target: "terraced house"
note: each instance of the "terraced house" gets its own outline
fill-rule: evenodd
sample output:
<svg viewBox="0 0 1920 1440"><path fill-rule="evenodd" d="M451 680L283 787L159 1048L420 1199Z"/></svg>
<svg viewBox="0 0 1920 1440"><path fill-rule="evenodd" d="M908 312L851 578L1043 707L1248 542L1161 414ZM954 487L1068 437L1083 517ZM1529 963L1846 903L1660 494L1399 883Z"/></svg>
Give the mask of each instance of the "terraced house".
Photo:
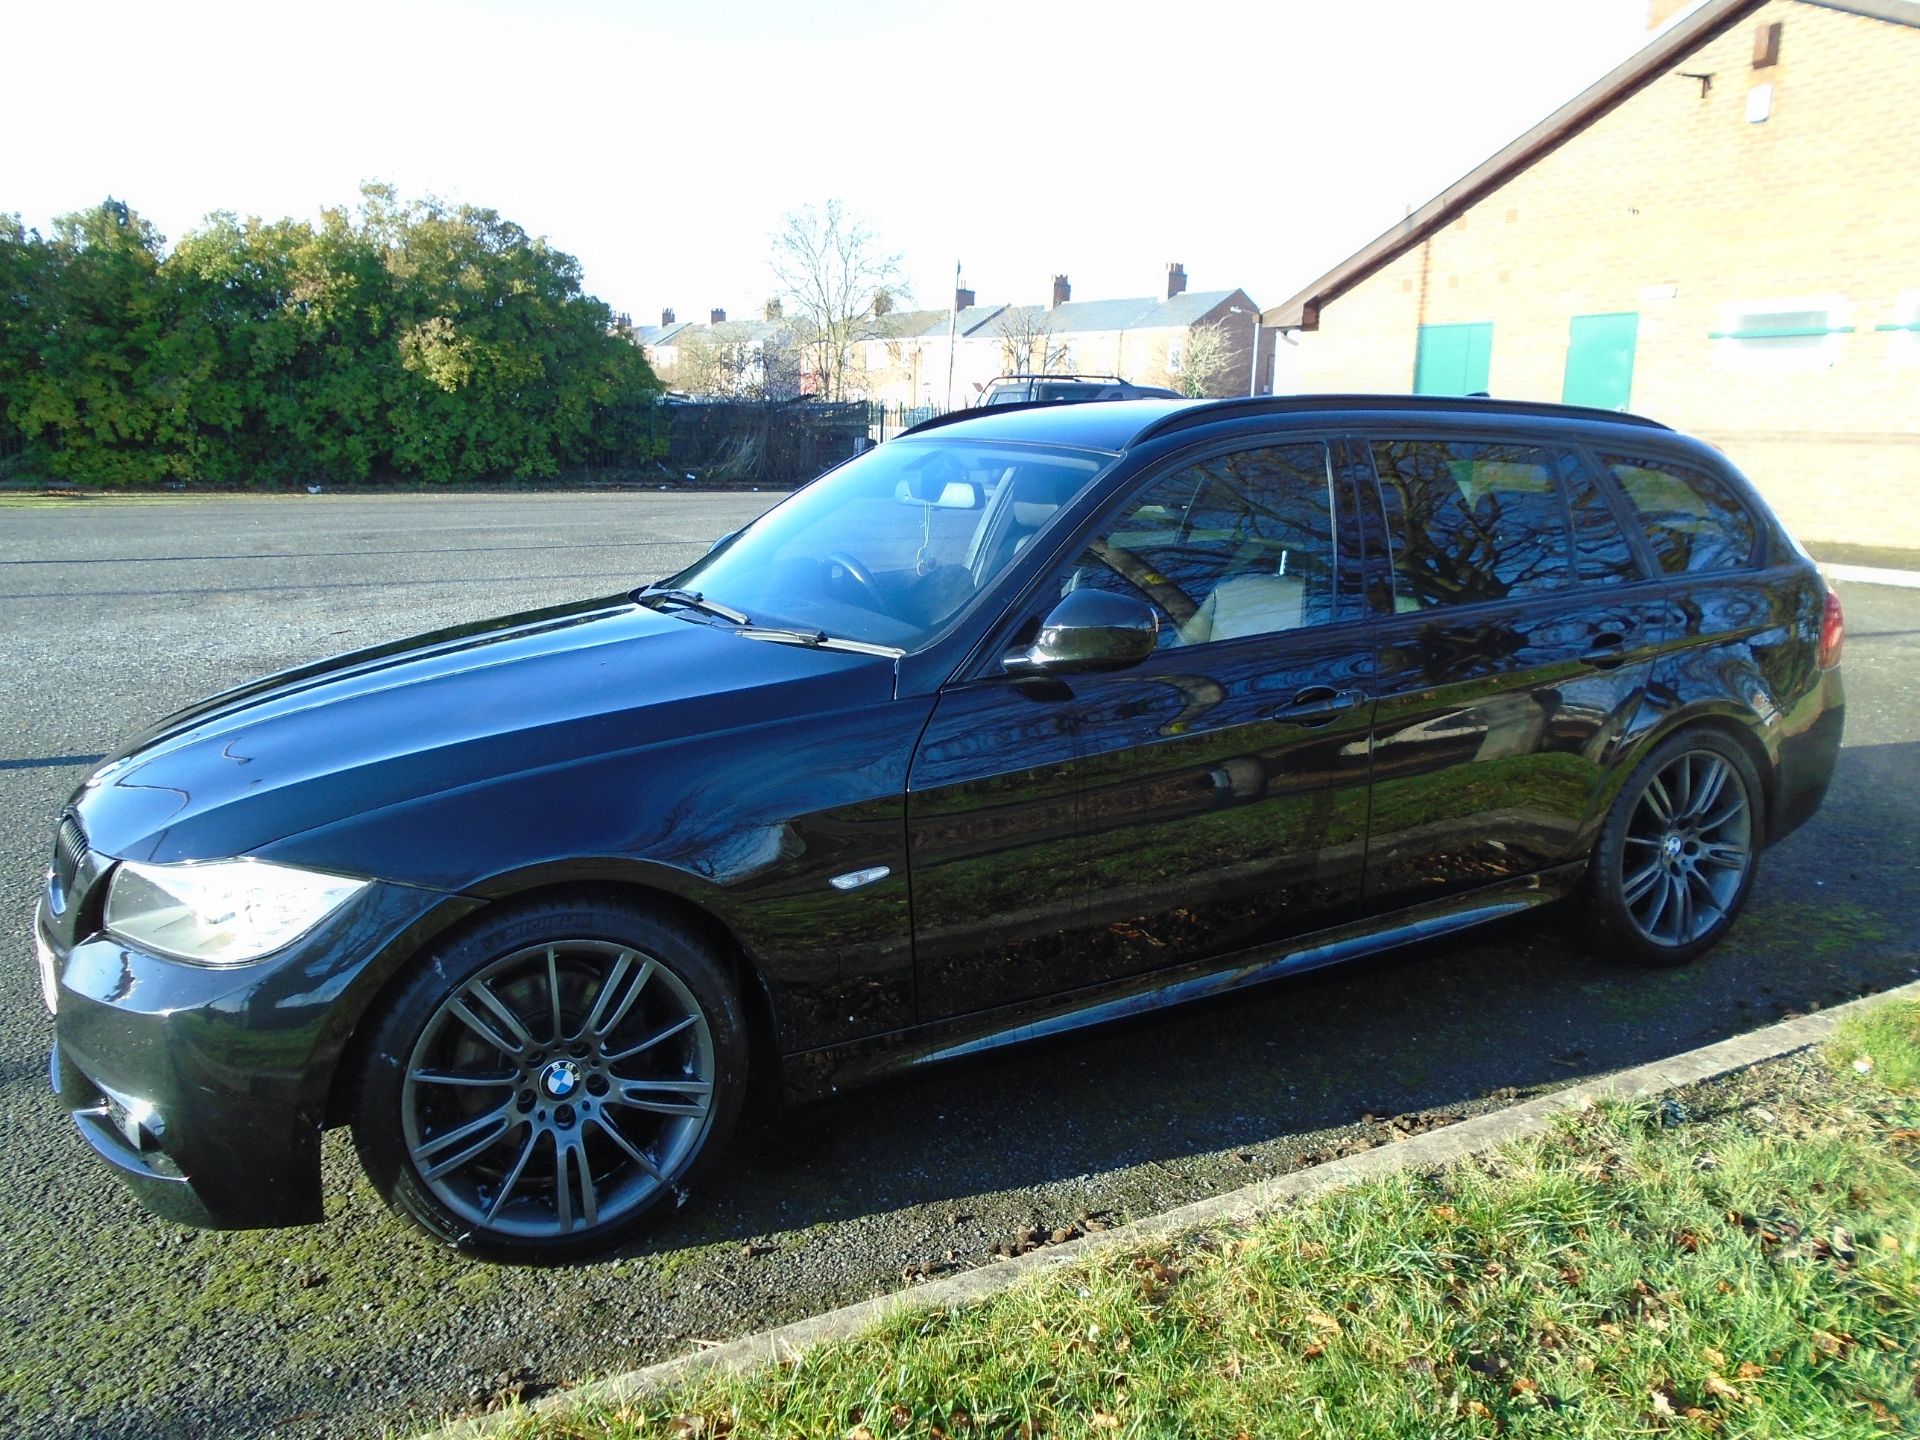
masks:
<svg viewBox="0 0 1920 1440"><path fill-rule="evenodd" d="M993 378L1006 373L1110 373L1140 383L1223 397L1271 389L1272 355L1262 356L1256 383L1254 343L1259 308L1243 289L1188 291L1184 265L1169 263L1164 296L1074 301L1068 276L1054 275L1047 305L980 305L971 289L956 292L955 309L904 311L879 317L876 336L862 346L866 394L878 401L945 408L949 402L949 329L952 325L952 405L971 405ZM1191 366L1201 362L1206 373L1195 377Z"/></svg>
<svg viewBox="0 0 1920 1440"><path fill-rule="evenodd" d="M1700 435L1728 451L1803 539L1920 548L1920 84L1920 4L1910 0L1709 0L1695 8L1654 0L1646 47L1396 226L1262 317L1287 333L1282 388L1476 393L1631 408Z"/></svg>

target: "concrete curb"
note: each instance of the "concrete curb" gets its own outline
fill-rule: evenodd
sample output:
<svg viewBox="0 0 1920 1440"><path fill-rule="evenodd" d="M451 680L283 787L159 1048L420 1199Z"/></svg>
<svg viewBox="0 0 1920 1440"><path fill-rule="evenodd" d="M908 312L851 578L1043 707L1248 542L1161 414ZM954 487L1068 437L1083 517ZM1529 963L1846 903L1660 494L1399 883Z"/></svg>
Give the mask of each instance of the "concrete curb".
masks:
<svg viewBox="0 0 1920 1440"><path fill-rule="evenodd" d="M1546 1130L1553 1116L1602 1098L1640 1098L1732 1073L1809 1047L1829 1036L1843 1018L1891 1001L1920 999L1920 980L1884 992L1570 1087L1506 1109L1192 1203L1134 1223L851 1305L708 1349L549 1395L530 1407L535 1413L560 1411L591 1402L617 1404L709 1371L742 1372L791 1358L809 1346L849 1337L887 1319L978 1303L1049 1267L1081 1262L1097 1251L1126 1248L1218 1226L1233 1225L1353 1182L1406 1169L1434 1169ZM509 1411L452 1423L422 1440L476 1440L495 1435L526 1412Z"/></svg>
<svg viewBox="0 0 1920 1440"><path fill-rule="evenodd" d="M1851 582L1920 589L1920 571L1839 564L1822 564L1820 568L1828 578Z"/></svg>

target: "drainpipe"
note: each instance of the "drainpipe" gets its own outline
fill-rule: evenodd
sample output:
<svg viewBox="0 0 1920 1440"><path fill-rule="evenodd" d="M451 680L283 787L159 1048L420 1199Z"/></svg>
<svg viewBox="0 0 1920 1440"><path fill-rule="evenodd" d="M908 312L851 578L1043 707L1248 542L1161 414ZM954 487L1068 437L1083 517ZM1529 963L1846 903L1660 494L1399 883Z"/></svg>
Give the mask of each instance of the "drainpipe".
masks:
<svg viewBox="0 0 1920 1440"><path fill-rule="evenodd" d="M950 313L949 344L949 359L945 408L949 413L953 407L952 399L955 361L957 318L959 303L958 291L962 272L961 265L957 260L956 265L955 294L953 300L953 307Z"/></svg>

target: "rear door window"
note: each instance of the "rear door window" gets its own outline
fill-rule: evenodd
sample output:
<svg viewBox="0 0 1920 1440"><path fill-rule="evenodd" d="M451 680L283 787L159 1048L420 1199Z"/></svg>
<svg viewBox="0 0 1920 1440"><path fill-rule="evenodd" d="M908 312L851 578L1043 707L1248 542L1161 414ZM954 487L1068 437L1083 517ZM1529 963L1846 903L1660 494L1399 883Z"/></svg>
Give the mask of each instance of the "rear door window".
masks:
<svg viewBox="0 0 1920 1440"><path fill-rule="evenodd" d="M1567 516L1561 495L1562 475L1578 474L1578 461L1569 453L1521 444L1424 439L1374 440L1371 448L1386 518L1393 567L1394 605L1397 614L1526 596L1571 587L1576 579Z"/></svg>
<svg viewBox="0 0 1920 1440"><path fill-rule="evenodd" d="M1698 468L1671 461L1610 455L1602 457L1641 521L1657 564L1665 574L1693 573L1743 567L1753 560L1759 532L1752 516L1722 481Z"/></svg>

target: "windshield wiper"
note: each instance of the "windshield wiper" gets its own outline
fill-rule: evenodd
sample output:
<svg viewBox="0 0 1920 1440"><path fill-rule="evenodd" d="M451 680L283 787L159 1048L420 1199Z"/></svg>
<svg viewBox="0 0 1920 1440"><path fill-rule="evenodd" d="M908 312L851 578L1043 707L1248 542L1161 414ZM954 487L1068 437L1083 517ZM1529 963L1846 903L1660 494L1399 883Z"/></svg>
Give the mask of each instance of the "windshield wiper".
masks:
<svg viewBox="0 0 1920 1440"><path fill-rule="evenodd" d="M713 615L741 626L751 623L747 615L732 608L706 599L701 593L675 589L658 589L644 588L634 596L637 603L649 605L656 601L664 601Z"/></svg>
<svg viewBox="0 0 1920 1440"><path fill-rule="evenodd" d="M736 632L747 638L824 649L866 654L898 659L905 654L904 649L831 636L823 631L748 626Z"/></svg>

